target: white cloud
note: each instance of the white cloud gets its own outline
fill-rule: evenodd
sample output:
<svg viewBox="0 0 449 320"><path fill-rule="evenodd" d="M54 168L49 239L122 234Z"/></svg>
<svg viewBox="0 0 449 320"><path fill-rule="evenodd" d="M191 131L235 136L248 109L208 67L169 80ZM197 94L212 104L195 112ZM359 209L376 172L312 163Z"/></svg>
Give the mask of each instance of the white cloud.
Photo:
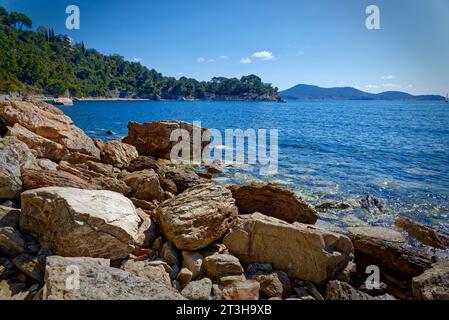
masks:
<svg viewBox="0 0 449 320"><path fill-rule="evenodd" d="M206 59L202 57L199 57L197 60L198 63L202 63L206 62Z"/></svg>
<svg viewBox="0 0 449 320"><path fill-rule="evenodd" d="M210 60L209 58L209 62L215 62L215 59L211 58Z"/></svg>
<svg viewBox="0 0 449 320"><path fill-rule="evenodd" d="M179 76L183 76L185 74L182 72L177 72L178 77Z"/></svg>
<svg viewBox="0 0 449 320"><path fill-rule="evenodd" d="M139 57L135 57L137 58L133 58L132 61L133 62L138 63L142 62L143 59Z"/></svg>
<svg viewBox="0 0 449 320"><path fill-rule="evenodd" d="M219 57L219 58L225 60L229 58L228 56L224 55L220 56Z"/></svg>
<svg viewBox="0 0 449 320"><path fill-rule="evenodd" d="M244 64L248 64L252 63L252 60L248 57L244 58L243 57L240 61L240 63Z"/></svg>
<svg viewBox="0 0 449 320"><path fill-rule="evenodd" d="M370 89L378 89L381 88L377 85L366 85L365 88Z"/></svg>
<svg viewBox="0 0 449 320"><path fill-rule="evenodd" d="M261 52L257 52L253 53L251 57L254 58L263 60L267 61L269 60L273 60L274 58L274 56L272 52L264 51L259 51Z"/></svg>
<svg viewBox="0 0 449 320"><path fill-rule="evenodd" d="M385 80L389 80L394 79L394 75L384 75L386 76L382 76L381 79Z"/></svg>
<svg viewBox="0 0 449 320"><path fill-rule="evenodd" d="M389 83L385 84L382 84L382 87L392 89L399 89L403 87L399 84Z"/></svg>

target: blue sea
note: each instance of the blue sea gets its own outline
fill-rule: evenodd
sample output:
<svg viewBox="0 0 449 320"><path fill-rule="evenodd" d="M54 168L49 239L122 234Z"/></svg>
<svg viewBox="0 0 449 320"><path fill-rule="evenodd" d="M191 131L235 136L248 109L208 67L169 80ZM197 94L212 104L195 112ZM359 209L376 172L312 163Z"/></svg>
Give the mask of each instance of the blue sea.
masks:
<svg viewBox="0 0 449 320"><path fill-rule="evenodd" d="M279 129L279 173L271 176L260 176L258 168L253 166L230 167L225 174L216 178L218 183L243 183L250 180L260 180L278 183L294 190L312 204L333 200L343 201L351 204L356 208L345 211L334 211L321 213L322 219L342 228L368 225L392 227L397 216L404 215L433 226L441 231L449 232L449 104L444 102L418 101L289 101L284 104L265 102L221 102L197 101L193 102L76 102L73 107L62 107L63 111L92 138L119 139L127 135L128 121L143 122L163 120L201 121L203 127L222 130L229 129ZM384 206L384 212L368 211L359 207L360 200L368 195L373 196L381 201ZM112 130L114 135L107 135L107 130Z"/></svg>

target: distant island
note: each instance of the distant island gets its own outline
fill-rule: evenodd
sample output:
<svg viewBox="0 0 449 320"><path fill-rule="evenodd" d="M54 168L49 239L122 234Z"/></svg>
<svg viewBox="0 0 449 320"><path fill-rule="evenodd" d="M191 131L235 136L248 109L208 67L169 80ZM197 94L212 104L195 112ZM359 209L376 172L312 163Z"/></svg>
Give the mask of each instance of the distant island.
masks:
<svg viewBox="0 0 449 320"><path fill-rule="evenodd" d="M298 100L319 99L344 100L444 100L444 96L434 95L420 95L416 96L403 92L395 91L391 91L375 94L366 92L350 87L346 87L324 88L316 86L303 84L300 84L279 93L282 99Z"/></svg>
<svg viewBox="0 0 449 320"><path fill-rule="evenodd" d="M280 100L277 88L265 83L256 75L250 75L239 78L214 77L209 81L200 81L184 77L179 79L165 76L153 69L149 69L138 62L130 62L118 55L105 56L94 49L87 49L83 43L74 44L68 36L55 34L54 29L39 25L36 32L30 31L33 27L32 20L24 14L15 12L10 13L4 8L0 6L0 93L12 96L23 95L31 95L49 97L96 98L107 99L189 100L209 100L274 101Z"/></svg>

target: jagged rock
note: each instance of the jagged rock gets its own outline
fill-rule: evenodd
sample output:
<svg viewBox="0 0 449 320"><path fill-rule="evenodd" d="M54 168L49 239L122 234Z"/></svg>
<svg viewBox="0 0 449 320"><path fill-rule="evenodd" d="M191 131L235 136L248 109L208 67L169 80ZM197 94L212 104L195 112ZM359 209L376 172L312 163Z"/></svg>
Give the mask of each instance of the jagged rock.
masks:
<svg viewBox="0 0 449 320"><path fill-rule="evenodd" d="M25 242L22 237L20 233L15 229L11 227L0 227L0 254L13 257L24 252L25 248Z"/></svg>
<svg viewBox="0 0 449 320"><path fill-rule="evenodd" d="M56 256L52 256L47 258L45 274L45 284L43 292L43 299L46 300L180 300L184 299L181 295L156 282L147 279L147 278L134 276L128 272L115 268L109 267L110 261L105 259L81 258L65 258ZM73 277L76 273L77 277Z"/></svg>
<svg viewBox="0 0 449 320"><path fill-rule="evenodd" d="M401 233L394 230L383 227L349 227L348 230L353 236L359 235L363 236L376 238L381 239L388 241L400 243L405 243L406 241L405 237Z"/></svg>
<svg viewBox="0 0 449 320"><path fill-rule="evenodd" d="M11 227L16 228L18 225L19 217L20 213L20 209L16 209L8 207L2 206L0 206L0 227Z"/></svg>
<svg viewBox="0 0 449 320"><path fill-rule="evenodd" d="M33 162L36 164L36 168L44 170L56 171L58 166L58 164L48 159L39 158L41 159L37 159Z"/></svg>
<svg viewBox="0 0 449 320"><path fill-rule="evenodd" d="M161 167L154 158L146 156L138 156L130 162L127 168L127 171L132 172L147 170L151 169L155 171L155 172L159 174L163 173L163 169Z"/></svg>
<svg viewBox="0 0 449 320"><path fill-rule="evenodd" d="M60 171L69 173L83 180L88 181L95 178L99 178L103 176L102 175L98 173L88 170L88 167L83 164L71 164L65 161L61 161L58 165L57 170Z"/></svg>
<svg viewBox="0 0 449 320"><path fill-rule="evenodd" d="M69 188L51 187L22 192L22 210L20 218L20 225L21 229L36 236L41 243L47 243L55 254L66 256L79 256L117 259L124 258L133 250L138 237L138 227L140 220L132 203L120 194L108 191L84 190Z"/></svg>
<svg viewBox="0 0 449 320"><path fill-rule="evenodd" d="M197 281L193 281L191 282L182 290L181 295L190 300L209 300L211 299L212 287L212 282L211 280L207 278L203 278L203 279Z"/></svg>
<svg viewBox="0 0 449 320"><path fill-rule="evenodd" d="M19 270L33 279L39 282L43 282L43 275L44 269L42 265L38 262L37 258L32 256L28 254L21 254L19 255L13 259L13 262L17 269Z"/></svg>
<svg viewBox="0 0 449 320"><path fill-rule="evenodd" d="M371 213L383 213L384 211L384 206L382 202L378 199L372 196L368 195L360 201L361 205L361 207Z"/></svg>
<svg viewBox="0 0 449 320"><path fill-rule="evenodd" d="M329 282L326 288L325 297L326 300L396 300L395 298L389 295L385 295L376 297L373 297L363 292L359 291L355 289L350 285L346 283L335 280Z"/></svg>
<svg viewBox="0 0 449 320"><path fill-rule="evenodd" d="M186 268L182 268L176 278L181 284L185 284L189 283L192 279L193 275L191 271L190 270Z"/></svg>
<svg viewBox="0 0 449 320"><path fill-rule="evenodd" d="M174 130L181 129L187 130L190 133L191 143L193 143L193 125L191 124L179 121L162 121L160 122L153 122L141 124L130 122L128 125L128 136L123 139L123 142L132 145L136 147L140 155L147 156L152 156L156 158L170 159L170 154L173 148L178 142L170 139L171 135ZM201 129L203 130L198 130L200 135L207 129ZM203 142L204 147L208 144Z"/></svg>
<svg viewBox="0 0 449 320"><path fill-rule="evenodd" d="M106 143L105 143L101 150L101 158L102 162L112 165L115 167L123 169L127 168L132 160L138 157L139 155L135 147L131 145L117 141L111 141Z"/></svg>
<svg viewBox="0 0 449 320"><path fill-rule="evenodd" d="M318 229L312 226L298 223L290 224L275 218L266 216L259 213L239 216L238 222L223 240L223 242L232 254L239 258L241 262L248 263L256 262L272 264L275 268L286 272L292 277L311 281L318 284L322 284L333 278L346 267L348 263L352 260L354 248L350 240L347 236Z"/></svg>
<svg viewBox="0 0 449 320"><path fill-rule="evenodd" d="M155 200L151 201L151 202L139 199L134 198L130 198L130 199L137 208L140 208L146 211L153 211L159 204L159 202Z"/></svg>
<svg viewBox="0 0 449 320"><path fill-rule="evenodd" d="M29 190L47 187L69 187L81 189L94 189L94 187L86 181L71 174L67 172L62 171L40 170L28 169L24 169L21 176L23 184L25 190Z"/></svg>
<svg viewBox="0 0 449 320"><path fill-rule="evenodd" d="M183 251L182 253L183 261L183 266L191 271L193 279L195 279L202 274L203 270L203 257L200 253L196 252L187 251Z"/></svg>
<svg viewBox="0 0 449 320"><path fill-rule="evenodd" d="M90 161L88 161L84 163L89 169L99 174L104 175L110 177L114 177L114 167L111 165L98 162Z"/></svg>
<svg viewBox="0 0 449 320"><path fill-rule="evenodd" d="M185 250L196 250L204 248L223 237L234 224L237 219L237 211L230 191L222 187L210 184L206 184L191 188L173 198L169 199L164 202L156 209L155 216L163 230L165 237L173 242L178 249Z"/></svg>
<svg viewBox="0 0 449 320"><path fill-rule="evenodd" d="M179 265L179 256L178 252L176 248L171 241L167 241L162 247L161 253L160 255L168 264L172 266L176 266Z"/></svg>
<svg viewBox="0 0 449 320"><path fill-rule="evenodd" d="M420 275L412 279L412 290L414 298L420 300L449 300L449 261L445 260L437 263Z"/></svg>
<svg viewBox="0 0 449 320"><path fill-rule="evenodd" d="M224 276L233 275L241 275L244 271L238 259L232 255L224 254L216 254L209 256L204 259L204 267L207 274L209 278L217 279Z"/></svg>
<svg viewBox="0 0 449 320"><path fill-rule="evenodd" d="M351 208L351 205L343 202L333 201L329 201L331 202L324 202L320 204L315 206L315 209L318 210L324 211L331 210L346 210Z"/></svg>
<svg viewBox="0 0 449 320"><path fill-rule="evenodd" d="M210 183L210 181L206 179L200 177L192 170L177 168L165 168L165 178L169 179L174 182L177 188L177 193L181 193L188 189L198 185L203 184Z"/></svg>
<svg viewBox="0 0 449 320"><path fill-rule="evenodd" d="M293 289L290 281L288 276L285 272L279 271L270 271L266 272L259 272L254 275L251 279L256 280L260 285L260 291L266 296L270 298L275 297L284 298L284 299L290 296Z"/></svg>
<svg viewBox="0 0 449 320"><path fill-rule="evenodd" d="M152 169L131 173L126 176L123 181L131 188L131 197L143 200L149 201L156 200L160 202L164 201L164 192L160 186L159 177Z"/></svg>
<svg viewBox="0 0 449 320"><path fill-rule="evenodd" d="M223 289L223 300L259 300L259 295L260 285L257 281L253 280L248 280L243 282L235 282L228 286Z"/></svg>
<svg viewBox="0 0 449 320"><path fill-rule="evenodd" d="M161 264L157 265L152 264L148 261L134 261L128 260L122 264L121 270L122 269L132 275L140 277L145 278L151 281L159 284L167 288L172 289L171 279L169 274Z"/></svg>
<svg viewBox="0 0 449 320"><path fill-rule="evenodd" d="M449 247L449 236L438 233L433 229L410 219L405 217L401 217L396 220L396 226L400 229L407 232L409 236L414 238L420 242L426 245L431 246L435 248L442 249Z"/></svg>
<svg viewBox="0 0 449 320"><path fill-rule="evenodd" d="M68 151L60 144L40 136L30 131L22 126L18 122L12 127L10 127L6 135L9 136L14 136L24 143L33 151L34 155L38 158L45 158L50 159L56 162L61 161Z"/></svg>
<svg viewBox="0 0 449 320"><path fill-rule="evenodd" d="M236 200L236 205L239 210L239 214L250 214L257 212L291 223L296 222L300 222L309 224L313 224L317 221L318 216L314 209L292 191L281 186L273 184L255 183L250 183L245 185L237 185L229 187L232 192L233 196Z"/></svg>
<svg viewBox="0 0 449 320"><path fill-rule="evenodd" d="M17 101L6 103L0 103L0 115L6 122L9 126L13 126L17 123L32 132L38 135L53 141L62 145L70 151L91 156L97 159L100 159L100 151L93 142L82 130L75 126L72 120L63 114L55 113L51 107L40 107L30 102L22 101Z"/></svg>
<svg viewBox="0 0 449 320"><path fill-rule="evenodd" d="M20 194L22 191L22 182L20 178L21 172L21 167L26 165L28 162L36 160L34 156L26 145L15 137L7 137L3 138L0 138L0 200L16 200L20 198Z"/></svg>

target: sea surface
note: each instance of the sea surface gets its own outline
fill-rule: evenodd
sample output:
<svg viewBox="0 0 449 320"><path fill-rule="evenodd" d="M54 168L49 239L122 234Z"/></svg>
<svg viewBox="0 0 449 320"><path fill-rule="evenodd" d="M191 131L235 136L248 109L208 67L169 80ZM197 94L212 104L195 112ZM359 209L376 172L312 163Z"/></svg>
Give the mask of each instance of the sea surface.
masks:
<svg viewBox="0 0 449 320"><path fill-rule="evenodd" d="M260 176L258 166L241 166L228 168L225 174L216 178L218 184L243 183L250 180L260 180L279 183L296 191L312 204L332 200L343 201L354 205L352 210L324 212L320 214L323 220L343 228L368 225L393 227L396 216L404 215L433 226L439 230L449 233L449 104L444 102L402 101L289 101L284 104L265 102L223 102L197 101L191 102L76 102L74 106L60 108L93 138L119 139L127 135L128 121L141 122L164 120L201 121L203 127L221 130L230 129L279 129L279 170L276 175ZM362 209L359 201L369 195L378 199L383 205L383 211ZM109 129L113 134L106 134Z"/></svg>

